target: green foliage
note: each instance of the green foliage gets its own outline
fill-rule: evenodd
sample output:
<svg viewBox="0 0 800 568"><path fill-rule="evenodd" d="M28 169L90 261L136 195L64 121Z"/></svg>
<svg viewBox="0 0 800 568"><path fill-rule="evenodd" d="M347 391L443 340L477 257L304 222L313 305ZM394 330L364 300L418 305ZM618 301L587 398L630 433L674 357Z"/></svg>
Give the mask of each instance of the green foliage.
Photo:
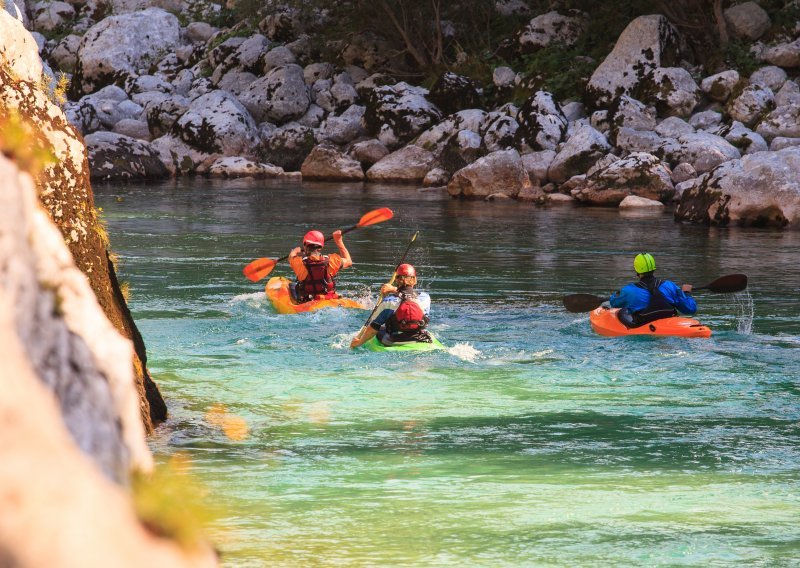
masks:
<svg viewBox="0 0 800 568"><path fill-rule="evenodd" d="M747 77L763 65L750 50L750 44L739 41L733 41L729 43L725 52L725 60L728 66L738 71L742 77Z"/></svg>
<svg viewBox="0 0 800 568"><path fill-rule="evenodd" d="M54 152L36 127L28 123L14 110L8 111L0 107L0 152L17 164L19 168L29 173L35 177L47 166L57 162Z"/></svg>

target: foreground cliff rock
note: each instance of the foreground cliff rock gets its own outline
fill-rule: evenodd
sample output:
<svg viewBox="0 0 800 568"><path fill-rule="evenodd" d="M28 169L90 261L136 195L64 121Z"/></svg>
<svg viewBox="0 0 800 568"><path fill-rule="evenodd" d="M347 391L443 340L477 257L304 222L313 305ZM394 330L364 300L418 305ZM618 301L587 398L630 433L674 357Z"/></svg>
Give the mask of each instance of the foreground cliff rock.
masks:
<svg viewBox="0 0 800 568"><path fill-rule="evenodd" d="M108 252L108 242L94 206L86 149L80 134L68 120L61 108L50 98L54 96L42 79L46 75L36 51L36 45L19 22L0 9L0 37L19 36L24 40L4 44L3 58L0 62L0 114L5 116L14 113L35 129L35 137L41 145L50 149L57 160L46 165L36 181L39 199L60 231L78 268L85 274L104 312L116 329L133 341L136 353L133 362L137 378L142 418L147 430L152 430L153 424L166 419L166 407L157 387L147 372L145 346L123 298Z"/></svg>
<svg viewBox="0 0 800 568"><path fill-rule="evenodd" d="M115 330L102 311L84 275L75 265L59 231L39 204L32 178L0 155L0 284L0 390L0 455L0 564L20 568L75 566L215 566L215 557L205 546L188 553L170 541L151 534L136 517L128 496L119 484L127 484L131 468L149 470L153 462L145 442L133 372L133 345Z"/></svg>

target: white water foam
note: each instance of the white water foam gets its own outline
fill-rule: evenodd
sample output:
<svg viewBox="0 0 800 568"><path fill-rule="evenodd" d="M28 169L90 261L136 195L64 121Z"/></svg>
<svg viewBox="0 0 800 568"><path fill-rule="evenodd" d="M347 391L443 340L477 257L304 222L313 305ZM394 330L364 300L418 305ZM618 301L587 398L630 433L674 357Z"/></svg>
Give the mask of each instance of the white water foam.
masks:
<svg viewBox="0 0 800 568"><path fill-rule="evenodd" d="M742 334L747 335L751 335L754 315L754 302L748 289L732 295L733 302L736 308L737 326L737 331Z"/></svg>
<svg viewBox="0 0 800 568"><path fill-rule="evenodd" d="M256 292L252 293L239 294L230 299L230 303L245 303L250 306L254 307L258 307L264 304L266 300L266 292Z"/></svg>
<svg viewBox="0 0 800 568"><path fill-rule="evenodd" d="M348 349L354 334L338 334L334 336L334 337L330 347L334 349L341 350Z"/></svg>
<svg viewBox="0 0 800 568"><path fill-rule="evenodd" d="M464 361L470 362L474 362L477 357L482 354L481 352L468 343L457 343L451 347L447 348L447 352L456 357Z"/></svg>

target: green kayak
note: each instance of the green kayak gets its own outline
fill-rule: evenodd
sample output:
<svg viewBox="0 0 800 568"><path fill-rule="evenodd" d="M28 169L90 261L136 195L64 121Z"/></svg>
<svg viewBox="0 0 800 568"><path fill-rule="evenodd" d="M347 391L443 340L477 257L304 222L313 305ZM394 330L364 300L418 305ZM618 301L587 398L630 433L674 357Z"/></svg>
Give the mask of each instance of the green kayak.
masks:
<svg viewBox="0 0 800 568"><path fill-rule="evenodd" d="M390 346L385 346L375 337L363 344L363 347L371 351L380 352L411 351L425 351L442 350L446 348L439 340L432 336L432 343L418 342L409 342L397 344Z"/></svg>

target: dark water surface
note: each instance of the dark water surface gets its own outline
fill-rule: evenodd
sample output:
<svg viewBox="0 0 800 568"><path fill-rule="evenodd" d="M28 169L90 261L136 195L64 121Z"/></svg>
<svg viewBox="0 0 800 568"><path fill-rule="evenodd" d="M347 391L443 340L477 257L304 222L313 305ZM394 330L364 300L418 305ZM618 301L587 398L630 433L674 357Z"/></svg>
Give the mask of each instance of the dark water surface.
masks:
<svg viewBox="0 0 800 568"><path fill-rule="evenodd" d="M211 500L224 510L212 532L227 566L297 565L602 566L617 565L800 566L800 234L677 225L668 214L656 219L623 219L615 209L538 208L518 203L465 203L409 188L194 180L162 185L96 187L97 205L103 207L122 278L130 284L132 311L148 345L149 365L170 406L171 418L151 443L159 457L187 453ZM339 290L371 302L415 229L422 232L410 259L434 301L432 330L451 349L426 355L352 352L345 346L368 314L358 310L331 310L296 316L275 315L260 286L242 278L241 268L254 257L282 257L312 227L326 231L354 224L365 211L390 206L397 215L390 223L350 233L345 240L357 265L340 276ZM654 252L662 276L700 285L733 271L750 275L750 297L697 294L700 319L715 330L711 340L605 338L593 335L586 315L565 313L559 300L565 292L607 293L630 281L635 253ZM288 274L284 263L273 274Z"/></svg>

